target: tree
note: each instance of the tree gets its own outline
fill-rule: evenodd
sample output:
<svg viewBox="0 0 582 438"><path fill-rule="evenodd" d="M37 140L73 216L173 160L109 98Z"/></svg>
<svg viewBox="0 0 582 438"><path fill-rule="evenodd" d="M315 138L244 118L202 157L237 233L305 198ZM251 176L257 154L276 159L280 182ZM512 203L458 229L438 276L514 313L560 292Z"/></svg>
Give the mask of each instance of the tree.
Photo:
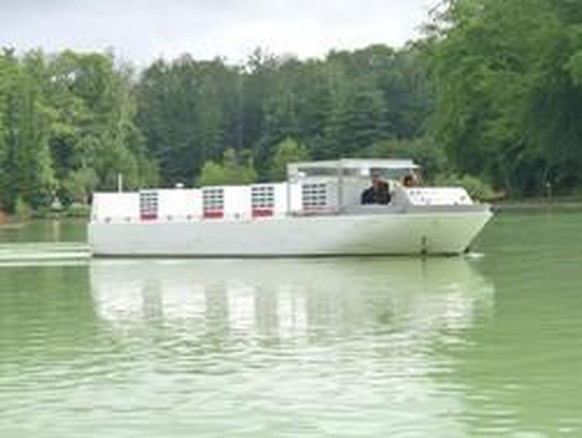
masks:
<svg viewBox="0 0 582 438"><path fill-rule="evenodd" d="M218 163L211 160L206 162L202 167L202 171L198 180L198 184L202 186L215 185L228 185L249 184L257 181L257 174L252 165L252 161L249 157L244 158L244 153L237 155L233 149L229 149L224 152L222 163Z"/></svg>
<svg viewBox="0 0 582 438"><path fill-rule="evenodd" d="M56 173L59 180L59 196L64 204L87 199L94 189L114 189L117 184L117 176L122 173L126 188L136 188L157 182L156 167L147 156L143 136L135 124L136 110L131 68L123 65L116 65L112 56L99 54L79 54L69 51L65 51L52 58L47 67L48 73L47 98L52 104L52 118L50 142Z"/></svg>
<svg viewBox="0 0 582 438"><path fill-rule="evenodd" d="M27 205L37 210L50 206L56 194L65 205L74 201L85 201L95 189L111 189L115 187L118 173L123 173L128 188L136 188L156 181L156 167L146 154L143 136L135 125L136 107L133 94L132 71L126 65L117 64L111 55L93 53L83 54L67 51L48 56L40 51L27 52L21 57L16 57L13 51L5 51L0 57L0 170L0 201L5 209L14 210L18 201L21 206Z"/></svg>
<svg viewBox="0 0 582 438"><path fill-rule="evenodd" d="M162 183L173 186L176 182L193 180L197 176L204 162L208 160L220 160L225 149L232 147L238 148L240 137L239 127L240 105L240 80L238 68L226 66L220 59L209 61L195 61L187 54L170 63L160 59L143 71L137 87L138 105L138 126L144 134L147 151L159 163Z"/></svg>
<svg viewBox="0 0 582 438"><path fill-rule="evenodd" d="M0 144L3 148L0 158L0 165L3 175L0 190L2 194L2 206L12 212L15 208L18 201L34 208L42 207L50 202L55 184L50 154L48 148L48 113L43 103L41 84L35 80L35 74L43 68L42 61L37 54L32 54L22 63L9 52L5 52L0 58L0 97L2 103L0 116L4 134Z"/></svg>
<svg viewBox="0 0 582 438"><path fill-rule="evenodd" d="M198 178L198 184L201 186L207 186L222 185L227 183L228 179L226 172L223 166L219 163L210 160L206 162L202 167L200 175Z"/></svg>
<svg viewBox="0 0 582 438"><path fill-rule="evenodd" d="M274 154L270 162L269 173L269 177L271 181L276 181L285 180L287 175L287 164L289 163L305 161L309 160L309 154L307 149L291 137L288 137L278 144Z"/></svg>
<svg viewBox="0 0 582 438"><path fill-rule="evenodd" d="M436 109L433 120L437 138L447 145L448 155L459 170L487 177L497 185L521 195L540 193L549 181L565 189L582 183L582 154L579 145L582 129L577 121L582 114L582 88L577 84L578 54L582 44L579 30L580 8L573 6L574 2L558 2L551 0L452 0L447 2L448 7L433 29L431 63L436 85Z"/></svg>

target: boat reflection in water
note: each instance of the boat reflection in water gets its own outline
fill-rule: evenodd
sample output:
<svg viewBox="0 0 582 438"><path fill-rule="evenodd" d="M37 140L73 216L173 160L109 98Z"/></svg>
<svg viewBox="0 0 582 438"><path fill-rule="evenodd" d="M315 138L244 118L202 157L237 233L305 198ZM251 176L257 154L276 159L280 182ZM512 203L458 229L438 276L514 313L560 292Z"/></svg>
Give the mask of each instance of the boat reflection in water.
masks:
<svg viewBox="0 0 582 438"><path fill-rule="evenodd" d="M493 287L467 260L460 258L432 259L339 258L335 259L286 259L240 260L230 259L196 260L157 259L93 260L90 266L92 291L98 315L113 326L125 329L151 323L162 323L167 328L187 329L191 336L211 335L246 337L257 339L281 339L308 336L312 339L329 335L338 336L385 331L413 331L415 336L437 334L442 330L463 329L471 325L476 317L489 315L493 300Z"/></svg>
<svg viewBox="0 0 582 438"><path fill-rule="evenodd" d="M418 436L463 436L464 397L446 376L456 372L456 351L467 347L472 328L491 320L494 287L463 258L431 259L342 258L338 259L193 260L93 260L90 266L96 312L109 339L114 338L120 362L137 370L138 380L147 382L148 393L165 395L144 402L167 408L174 424L188 424L188 435L221 436L266 436L385 436L387 430L396 435L413 432Z"/></svg>

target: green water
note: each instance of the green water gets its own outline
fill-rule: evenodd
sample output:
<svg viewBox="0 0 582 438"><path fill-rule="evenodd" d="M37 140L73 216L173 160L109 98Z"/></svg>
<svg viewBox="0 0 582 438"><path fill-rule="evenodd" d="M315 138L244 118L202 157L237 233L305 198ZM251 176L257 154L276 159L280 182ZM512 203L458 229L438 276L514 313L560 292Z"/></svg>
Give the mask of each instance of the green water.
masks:
<svg viewBox="0 0 582 438"><path fill-rule="evenodd" d="M347 437L582 436L582 212L549 212L503 213L484 231L469 258L423 259L398 258L287 260L89 260L79 256L82 246L65 242L83 241L82 223L39 222L17 229L0 229L0 437ZM43 242L36 245L15 243L28 241Z"/></svg>

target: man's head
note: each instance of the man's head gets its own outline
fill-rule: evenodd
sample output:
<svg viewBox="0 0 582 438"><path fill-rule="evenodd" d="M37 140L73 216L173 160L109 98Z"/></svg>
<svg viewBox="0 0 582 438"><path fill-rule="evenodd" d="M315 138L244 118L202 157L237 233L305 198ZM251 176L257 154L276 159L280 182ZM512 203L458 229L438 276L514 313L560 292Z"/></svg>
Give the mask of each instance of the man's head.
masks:
<svg viewBox="0 0 582 438"><path fill-rule="evenodd" d="M371 174L371 181L373 186L377 187L382 181L381 177L379 172L375 171L372 171Z"/></svg>

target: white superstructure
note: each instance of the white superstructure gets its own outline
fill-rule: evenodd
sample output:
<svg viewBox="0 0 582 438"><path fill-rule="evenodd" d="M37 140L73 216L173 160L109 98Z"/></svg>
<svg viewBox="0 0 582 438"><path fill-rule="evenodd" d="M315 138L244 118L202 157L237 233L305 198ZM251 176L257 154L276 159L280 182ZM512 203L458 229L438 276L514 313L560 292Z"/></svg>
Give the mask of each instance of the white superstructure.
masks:
<svg viewBox="0 0 582 438"><path fill-rule="evenodd" d="M466 249L491 216L490 206L474 203L463 187L404 187L399 183L405 175L418 170L412 160L372 160L344 159L336 161L324 161L289 164L287 182L238 186L218 186L195 189L149 189L136 192L94 193L91 221L89 225L89 241L93 255L104 256L276 256L399 254L459 254ZM389 183L391 200L387 205L361 205L361 194L370 184L370 173L379 174Z"/></svg>

